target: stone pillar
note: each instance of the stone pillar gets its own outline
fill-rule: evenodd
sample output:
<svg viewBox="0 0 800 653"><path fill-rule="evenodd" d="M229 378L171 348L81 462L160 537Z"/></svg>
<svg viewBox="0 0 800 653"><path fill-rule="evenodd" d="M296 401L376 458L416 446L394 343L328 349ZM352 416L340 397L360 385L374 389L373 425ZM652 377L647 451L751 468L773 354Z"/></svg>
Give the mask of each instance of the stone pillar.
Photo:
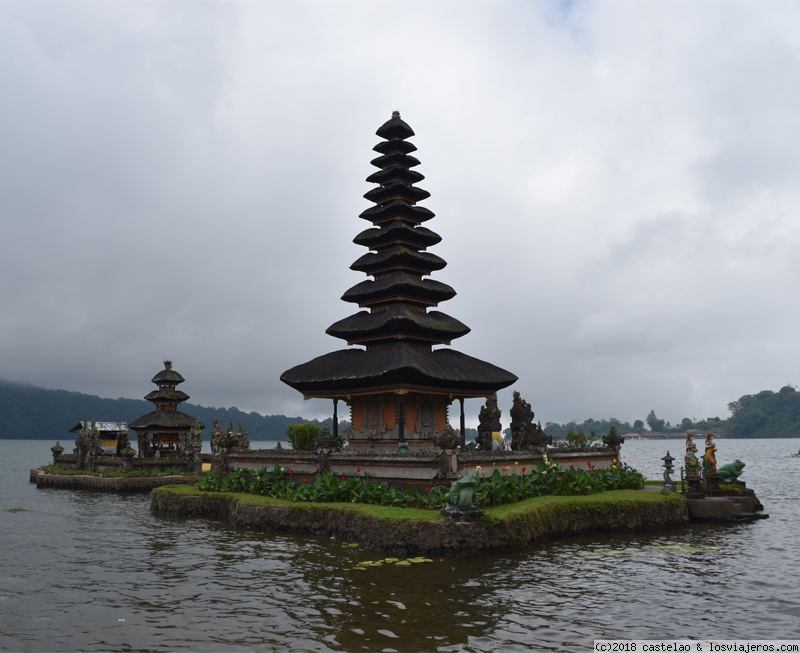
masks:
<svg viewBox="0 0 800 653"><path fill-rule="evenodd" d="M131 448L129 442L125 449L121 452L121 456L123 459L123 465L125 472L133 472L133 460L136 454L136 452Z"/></svg>
<svg viewBox="0 0 800 653"><path fill-rule="evenodd" d="M54 467L58 466L57 461L58 457L63 453L64 449L58 440L56 444L51 450L53 457L53 465Z"/></svg>
<svg viewBox="0 0 800 653"><path fill-rule="evenodd" d="M460 407L460 445L462 448L466 446L466 437L465 420L464 401L464 397L459 397Z"/></svg>

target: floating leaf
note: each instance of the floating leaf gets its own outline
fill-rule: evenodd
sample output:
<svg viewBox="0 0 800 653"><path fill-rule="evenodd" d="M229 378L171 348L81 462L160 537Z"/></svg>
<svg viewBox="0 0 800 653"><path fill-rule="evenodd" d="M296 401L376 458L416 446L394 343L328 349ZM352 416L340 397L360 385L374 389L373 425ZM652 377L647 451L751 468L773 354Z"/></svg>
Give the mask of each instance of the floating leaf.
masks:
<svg viewBox="0 0 800 653"><path fill-rule="evenodd" d="M366 569L365 567L361 566L357 566L352 568L355 570L365 571Z"/></svg>
<svg viewBox="0 0 800 653"><path fill-rule="evenodd" d="M357 543L353 543L351 544L346 544L342 545L342 548L356 548L360 545Z"/></svg>
<svg viewBox="0 0 800 653"><path fill-rule="evenodd" d="M408 559L408 562L412 563L416 563L433 562L432 560L421 557L418 557L414 558Z"/></svg>
<svg viewBox="0 0 800 653"><path fill-rule="evenodd" d="M6 512L13 513L25 512L29 511L28 509L18 508L14 508L10 509L6 509Z"/></svg>
<svg viewBox="0 0 800 653"><path fill-rule="evenodd" d="M407 561L400 561L396 563L396 566L411 566L411 563Z"/></svg>
<svg viewBox="0 0 800 653"><path fill-rule="evenodd" d="M399 561L399 559L397 558L387 558L386 557L385 562L390 563L395 563Z"/></svg>

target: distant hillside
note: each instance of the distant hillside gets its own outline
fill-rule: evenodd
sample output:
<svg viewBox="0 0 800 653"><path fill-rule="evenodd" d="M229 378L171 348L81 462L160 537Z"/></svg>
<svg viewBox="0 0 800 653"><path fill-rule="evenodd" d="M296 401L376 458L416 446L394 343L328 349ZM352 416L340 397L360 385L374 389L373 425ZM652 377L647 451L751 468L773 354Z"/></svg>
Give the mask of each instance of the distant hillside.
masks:
<svg viewBox="0 0 800 653"><path fill-rule="evenodd" d="M101 421L132 421L154 409L153 404L144 400L119 398L115 399L105 399L97 396L62 390L52 390L26 385L0 381L0 439L68 440L75 436L68 433L69 429L85 418ZM217 418L222 427L232 420L236 428L240 419L252 440L279 440L284 438L287 426L293 423L308 422L321 425L326 422L282 415L271 415L265 416L255 412L247 413L236 408L208 408L187 403L182 405L183 412L200 418L206 426L203 439L208 440L213 417ZM340 431L347 427L349 423L341 422ZM327 420L328 425L332 426L332 420Z"/></svg>

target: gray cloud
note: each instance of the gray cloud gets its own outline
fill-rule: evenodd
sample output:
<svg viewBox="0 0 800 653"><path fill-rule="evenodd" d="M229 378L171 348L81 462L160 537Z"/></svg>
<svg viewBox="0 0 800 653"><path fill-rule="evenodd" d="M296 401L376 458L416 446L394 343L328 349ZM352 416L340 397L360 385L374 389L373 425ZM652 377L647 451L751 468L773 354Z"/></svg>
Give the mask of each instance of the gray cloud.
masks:
<svg viewBox="0 0 800 653"><path fill-rule="evenodd" d="M800 15L794 4L702 3L405 3L297 3L0 3L0 268L0 377L107 396L143 396L165 356L187 379L185 390L199 403L272 413L323 415L328 404L303 400L277 379L286 368L345 345L323 334L328 325L353 311L338 297L362 278L347 268L361 253L350 241L360 231L375 130L395 108L413 126L436 230L445 240L434 250L450 264L435 277L454 286L460 295L441 307L474 329L454 347L515 371L519 389L543 420L595 417L643 418L651 408L667 420L725 414L725 404L741 395L795 381L798 265L798 147Z"/></svg>

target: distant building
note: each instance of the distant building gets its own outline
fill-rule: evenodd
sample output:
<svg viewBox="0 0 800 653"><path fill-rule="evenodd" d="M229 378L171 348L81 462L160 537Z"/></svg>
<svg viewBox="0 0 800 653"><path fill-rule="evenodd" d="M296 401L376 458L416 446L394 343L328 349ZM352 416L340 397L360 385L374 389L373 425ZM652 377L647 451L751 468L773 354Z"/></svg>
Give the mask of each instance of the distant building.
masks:
<svg viewBox="0 0 800 653"><path fill-rule="evenodd" d="M156 410L139 418L130 424L129 428L137 434L139 458L156 457L178 457L181 439L187 435L197 420L188 414L178 411L178 405L191 397L175 387L186 380L177 371L173 370L171 361L164 361L165 369L152 378L152 383L159 386L143 398L155 404ZM205 428L201 422L200 427Z"/></svg>
<svg viewBox="0 0 800 653"><path fill-rule="evenodd" d="M105 454L116 455L120 453L119 448L120 441L123 434L125 435L124 441L127 442L127 437L128 427L127 422L94 422L101 440L101 445ZM84 425L84 419L69 430L69 433L76 433L80 432Z"/></svg>

